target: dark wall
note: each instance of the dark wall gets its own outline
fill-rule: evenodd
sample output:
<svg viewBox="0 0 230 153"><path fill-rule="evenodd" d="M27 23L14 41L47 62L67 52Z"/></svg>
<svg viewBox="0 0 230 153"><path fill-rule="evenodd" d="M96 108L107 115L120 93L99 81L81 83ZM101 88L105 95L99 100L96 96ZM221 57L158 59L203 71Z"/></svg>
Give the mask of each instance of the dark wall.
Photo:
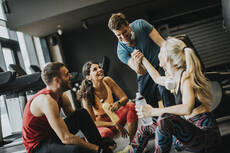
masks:
<svg viewBox="0 0 230 153"><path fill-rule="evenodd" d="M103 56L107 56L111 61L109 70L108 75L112 77L126 92L130 98L134 97L137 90L136 75L129 67L119 61L116 52L117 43L117 39L112 32L108 29L107 24L110 15L106 15L106 20L104 16L99 22L99 19L93 19L88 20L88 25L89 25L87 30L82 28L74 31L68 32L64 32L61 40L63 48L64 55L66 59L66 63L71 71L80 71L83 64L88 60L101 61ZM132 21L139 18L143 18L152 23L157 27L161 25L168 24L173 26L177 25L178 26L183 23L192 22L201 18L206 18L209 16L213 16L213 10L209 10L208 8L213 8L214 10L216 6L220 6L220 2L217 3L218 0L209 0L207 4L202 1L204 3L200 3L199 7L195 7L197 3L194 3L193 7L185 13L181 13L185 7L178 9L176 13L171 12L171 17L168 11L160 10L158 7L158 12L154 12L157 10L152 9L152 11L145 11L145 8L141 8L137 14L136 8L130 11L122 11L127 17L128 21ZM198 16L197 12L201 12ZM162 14L163 11L167 14ZM169 16L163 18L162 16ZM191 5L185 5L188 7ZM174 4L178 7L178 5Z"/></svg>
<svg viewBox="0 0 230 153"><path fill-rule="evenodd" d="M126 93L130 98L134 97L137 90L136 78L136 74L129 67L122 63L120 61L117 56L116 52L117 42L117 38L113 34L107 27L107 20L102 22L89 26L87 30L83 29L83 28L79 30L68 33L63 34L62 40L63 46L63 51L66 59L66 63L71 71L76 71L81 72L82 67L85 62L91 60L96 61L101 63L103 56L107 56L110 60L110 65L108 75L112 77L120 86Z"/></svg>

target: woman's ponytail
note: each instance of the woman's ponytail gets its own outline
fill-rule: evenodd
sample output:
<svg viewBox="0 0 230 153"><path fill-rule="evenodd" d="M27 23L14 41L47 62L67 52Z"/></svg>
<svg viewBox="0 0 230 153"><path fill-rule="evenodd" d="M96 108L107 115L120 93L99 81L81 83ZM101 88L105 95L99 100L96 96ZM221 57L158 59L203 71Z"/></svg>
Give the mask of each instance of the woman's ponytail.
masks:
<svg viewBox="0 0 230 153"><path fill-rule="evenodd" d="M94 97L94 89L92 81L88 80L89 79L84 79L81 84L79 91L77 93L77 98L78 100L87 99L90 105L95 106Z"/></svg>
<svg viewBox="0 0 230 153"><path fill-rule="evenodd" d="M81 86L78 92L77 93L77 99L81 101L82 99L86 99L88 100L88 104L92 106L93 106L97 105L95 104L94 95L94 90L93 83L92 81L87 79L87 76L90 75L90 69L92 64L98 64L97 62L89 61L85 63L82 68L82 74L85 79L82 81Z"/></svg>
<svg viewBox="0 0 230 153"><path fill-rule="evenodd" d="M200 101L204 102L209 106L210 106L211 98L212 100L212 95L209 89L210 89L209 86L210 86L207 79L206 78L203 74L202 72L202 68L200 62L198 58L195 54L193 49L186 47L184 49L185 55L186 71L188 75L187 76L184 80L189 77L190 77L192 82L195 93Z"/></svg>

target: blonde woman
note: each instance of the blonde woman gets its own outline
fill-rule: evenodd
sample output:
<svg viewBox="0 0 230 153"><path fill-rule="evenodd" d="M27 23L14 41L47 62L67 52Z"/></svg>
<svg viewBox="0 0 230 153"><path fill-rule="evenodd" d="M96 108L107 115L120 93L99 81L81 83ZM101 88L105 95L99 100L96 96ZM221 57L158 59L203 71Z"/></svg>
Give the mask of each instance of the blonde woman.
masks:
<svg viewBox="0 0 230 153"><path fill-rule="evenodd" d="M212 97L207 79L202 75L200 62L192 49L186 46L184 42L178 39L170 37L163 43L158 57L160 61L160 66L169 73L170 77L161 76L155 68L144 58L142 53L138 52L133 53L135 57L141 61L154 81L158 84L164 86L170 90L174 90L175 101L176 105L163 108L154 108L149 105L136 107L138 118L154 116L159 116L158 120L152 125L148 127L144 127L136 133L137 138L133 140L133 145L129 152L133 152L142 150L148 139L149 135L155 135L155 153L170 153L172 143L177 151L185 150L193 152L212 153L220 142L220 132L215 119L210 111L210 104ZM145 140L145 144L141 142Z"/></svg>

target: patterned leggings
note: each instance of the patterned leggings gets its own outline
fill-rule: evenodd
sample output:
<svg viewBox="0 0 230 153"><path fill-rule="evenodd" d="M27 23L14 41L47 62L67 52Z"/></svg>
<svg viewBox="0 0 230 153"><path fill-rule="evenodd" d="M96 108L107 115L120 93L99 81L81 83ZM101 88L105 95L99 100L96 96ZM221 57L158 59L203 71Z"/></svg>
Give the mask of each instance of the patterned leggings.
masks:
<svg viewBox="0 0 230 153"><path fill-rule="evenodd" d="M203 113L198 115L187 120L177 115L168 114L164 114L160 117L159 117L158 121L154 120L154 124L149 126L142 126L137 132L132 142L131 147L129 151L131 153L142 153L147 144L150 138L155 138L155 153L170 153L172 143L177 151L187 150L185 151L196 152L210 153L214 151L220 143L220 133L215 120L211 113Z"/></svg>

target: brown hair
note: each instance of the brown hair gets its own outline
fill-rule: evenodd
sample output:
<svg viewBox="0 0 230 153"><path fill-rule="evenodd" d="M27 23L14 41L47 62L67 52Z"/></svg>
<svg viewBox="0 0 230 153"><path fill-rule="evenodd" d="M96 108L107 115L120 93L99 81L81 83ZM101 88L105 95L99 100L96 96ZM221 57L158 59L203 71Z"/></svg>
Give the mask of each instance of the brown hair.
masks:
<svg viewBox="0 0 230 153"><path fill-rule="evenodd" d="M115 13L117 14L112 14L112 15L109 20L108 25L109 29L112 30L119 30L123 24L124 25L127 26L128 24L128 22L124 14L122 13Z"/></svg>
<svg viewBox="0 0 230 153"><path fill-rule="evenodd" d="M87 99L89 104L90 105L95 107L96 103L95 105L94 96L94 89L92 81L91 81L87 79L86 78L87 75L90 75L90 69L92 64L98 64L97 62L89 61L85 63L82 68L82 74L84 78L84 79L81 84L81 86L77 94L77 96L78 100L85 99Z"/></svg>
<svg viewBox="0 0 230 153"><path fill-rule="evenodd" d="M52 63L48 63L44 68L42 71L41 75L43 82L47 85L49 85L52 81L54 77L60 77L60 71L61 67L65 66L64 65L63 63L57 62L50 62Z"/></svg>

